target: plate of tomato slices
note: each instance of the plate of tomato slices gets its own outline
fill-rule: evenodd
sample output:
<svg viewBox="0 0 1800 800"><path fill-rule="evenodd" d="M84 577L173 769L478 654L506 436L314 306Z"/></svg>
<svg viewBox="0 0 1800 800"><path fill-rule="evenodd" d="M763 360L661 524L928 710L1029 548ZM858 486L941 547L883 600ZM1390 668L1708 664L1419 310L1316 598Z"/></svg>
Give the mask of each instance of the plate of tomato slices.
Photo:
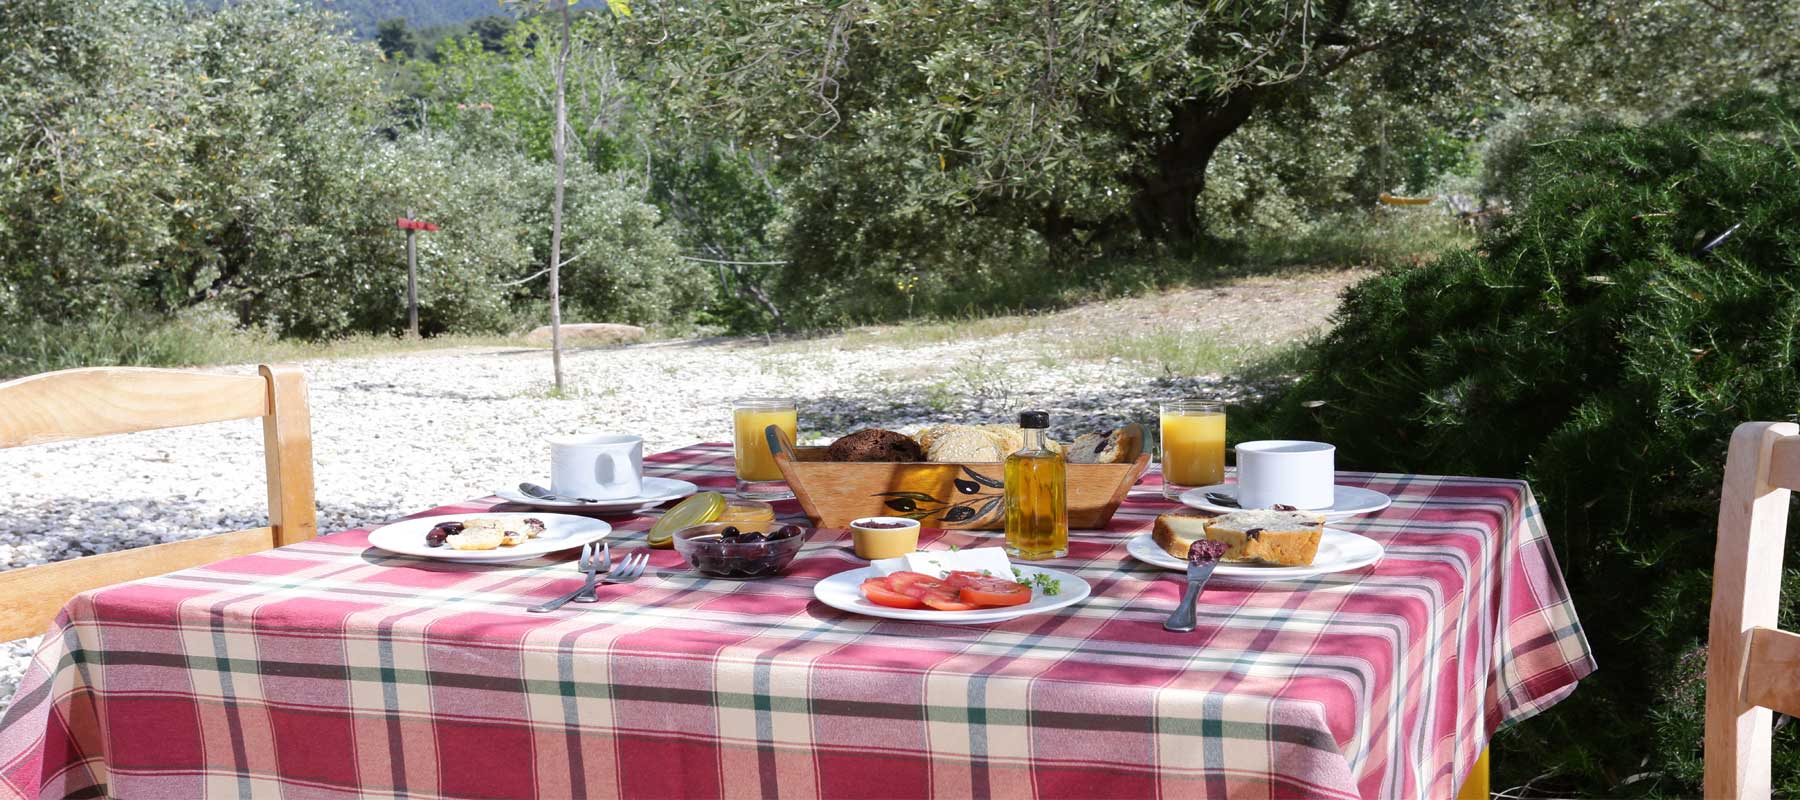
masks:
<svg viewBox="0 0 1800 800"><path fill-rule="evenodd" d="M1089 597L1090 587L1084 580L1068 572L1027 566L1015 566L1020 581L974 572L951 572L942 578L917 572L898 571L885 576L868 567L848 570L819 581L815 586L814 597L833 608L875 617L955 624L977 624L999 622L1067 607Z"/></svg>

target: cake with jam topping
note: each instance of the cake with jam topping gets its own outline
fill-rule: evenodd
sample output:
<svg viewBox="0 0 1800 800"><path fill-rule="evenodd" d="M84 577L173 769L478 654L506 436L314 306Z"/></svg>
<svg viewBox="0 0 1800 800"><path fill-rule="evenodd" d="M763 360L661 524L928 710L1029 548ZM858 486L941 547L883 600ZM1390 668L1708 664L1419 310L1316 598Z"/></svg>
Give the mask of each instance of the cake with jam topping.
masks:
<svg viewBox="0 0 1800 800"><path fill-rule="evenodd" d="M1322 515L1296 510L1248 510L1225 514L1206 521L1204 538L1223 543L1227 546L1223 561L1257 561L1280 566L1309 566L1314 562L1322 535L1325 519Z"/></svg>

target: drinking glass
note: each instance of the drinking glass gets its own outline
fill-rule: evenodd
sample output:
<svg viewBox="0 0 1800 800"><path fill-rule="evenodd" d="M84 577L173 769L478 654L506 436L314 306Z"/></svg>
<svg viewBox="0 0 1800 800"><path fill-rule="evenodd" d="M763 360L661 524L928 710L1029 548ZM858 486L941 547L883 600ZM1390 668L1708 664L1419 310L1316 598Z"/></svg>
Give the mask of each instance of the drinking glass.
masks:
<svg viewBox="0 0 1800 800"><path fill-rule="evenodd" d="M776 425L785 431L790 441L795 441L797 436L797 411L795 402L790 399L763 397L750 397L737 400L732 404L734 425L734 452L737 480L737 494L741 497L763 500L790 498L794 496L784 478L770 448L765 431L768 425Z"/></svg>
<svg viewBox="0 0 1800 800"><path fill-rule="evenodd" d="M1160 456L1164 483L1163 494L1167 499L1178 499L1182 492L1195 487L1215 485L1224 482L1226 420L1224 404L1213 402L1183 400L1162 403L1160 409Z"/></svg>

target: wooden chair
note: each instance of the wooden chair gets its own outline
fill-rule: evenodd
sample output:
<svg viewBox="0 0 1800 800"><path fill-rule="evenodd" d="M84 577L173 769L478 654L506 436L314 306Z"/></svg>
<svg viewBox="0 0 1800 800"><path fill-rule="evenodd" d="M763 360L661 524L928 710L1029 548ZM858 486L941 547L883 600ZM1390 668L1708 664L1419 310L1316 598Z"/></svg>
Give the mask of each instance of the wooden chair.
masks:
<svg viewBox="0 0 1800 800"><path fill-rule="evenodd" d="M1790 489L1800 487L1800 427L1792 423L1753 422L1740 425L1733 433L1726 462L1718 524L1710 618L1704 741L1704 789L1706 798L1768 798L1771 790L1772 710L1800 715L1800 635L1776 629Z"/></svg>
<svg viewBox="0 0 1800 800"><path fill-rule="evenodd" d="M263 421L270 526L155 545L0 572L0 642L43 633L62 607L80 591L146 577L305 540L317 535L309 419L304 375L298 367L262 365L257 376L139 368L91 368L47 373L0 383L0 449L122 433L260 417Z"/></svg>

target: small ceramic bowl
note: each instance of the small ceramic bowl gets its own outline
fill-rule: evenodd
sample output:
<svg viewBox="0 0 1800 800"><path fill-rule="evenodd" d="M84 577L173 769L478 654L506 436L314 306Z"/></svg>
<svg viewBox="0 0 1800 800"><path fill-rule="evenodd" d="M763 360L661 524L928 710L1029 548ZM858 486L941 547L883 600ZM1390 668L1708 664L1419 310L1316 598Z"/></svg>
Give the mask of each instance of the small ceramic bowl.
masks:
<svg viewBox="0 0 1800 800"><path fill-rule="evenodd" d="M851 522L853 549L857 557L872 560L898 557L917 550L921 527L919 521L900 517L879 516L860 518Z"/></svg>
<svg viewBox="0 0 1800 800"><path fill-rule="evenodd" d="M783 571L792 561L815 529L793 525L799 532L793 535L753 542L725 542L720 537L730 528L746 534L754 532L764 536L781 531L785 525L747 525L743 523L720 523L714 522L682 529L673 535L674 547L690 565L702 574L714 577L745 579L771 577Z"/></svg>

